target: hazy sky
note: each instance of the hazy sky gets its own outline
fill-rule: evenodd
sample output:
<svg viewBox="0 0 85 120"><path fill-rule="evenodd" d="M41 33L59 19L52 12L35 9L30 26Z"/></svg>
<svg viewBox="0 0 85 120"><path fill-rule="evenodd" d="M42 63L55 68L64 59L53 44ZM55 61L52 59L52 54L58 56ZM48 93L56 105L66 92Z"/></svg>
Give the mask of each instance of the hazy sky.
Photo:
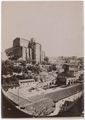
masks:
<svg viewBox="0 0 85 120"><path fill-rule="evenodd" d="M53 2L3 2L2 5L2 51L3 51L7 48L12 46L13 40L14 39L17 37L19 37L24 38L29 40L32 37L34 37L37 42L41 43L43 48L45 51L47 56L55 57L56 56L70 56L72 55L83 56L83 2L78 2L73 1L69 2L62 2L57 1Z"/></svg>

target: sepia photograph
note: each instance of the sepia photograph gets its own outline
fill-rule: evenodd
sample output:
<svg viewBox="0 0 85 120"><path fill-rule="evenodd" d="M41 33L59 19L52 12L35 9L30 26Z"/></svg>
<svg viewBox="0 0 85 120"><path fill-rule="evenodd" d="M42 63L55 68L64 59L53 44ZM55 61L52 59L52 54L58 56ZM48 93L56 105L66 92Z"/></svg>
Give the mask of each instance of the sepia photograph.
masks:
<svg viewBox="0 0 85 120"><path fill-rule="evenodd" d="M4 118L65 118L84 118L84 13L83 9L84 9L83 1L3 1L1 4L1 117Z"/></svg>

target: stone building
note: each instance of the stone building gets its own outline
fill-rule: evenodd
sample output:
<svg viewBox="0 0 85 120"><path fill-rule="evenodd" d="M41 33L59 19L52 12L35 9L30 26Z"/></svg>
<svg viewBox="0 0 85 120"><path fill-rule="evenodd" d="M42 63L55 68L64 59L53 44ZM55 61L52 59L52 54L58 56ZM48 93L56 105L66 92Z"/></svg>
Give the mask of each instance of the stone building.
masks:
<svg viewBox="0 0 85 120"><path fill-rule="evenodd" d="M28 40L21 38L15 38L13 41L13 46L12 47L5 50L6 53L9 59L13 59L17 60L21 58L26 61L30 62L31 63L41 63L42 61L42 48L41 44L40 44L36 42L35 42L33 38L30 39L32 40Z"/></svg>

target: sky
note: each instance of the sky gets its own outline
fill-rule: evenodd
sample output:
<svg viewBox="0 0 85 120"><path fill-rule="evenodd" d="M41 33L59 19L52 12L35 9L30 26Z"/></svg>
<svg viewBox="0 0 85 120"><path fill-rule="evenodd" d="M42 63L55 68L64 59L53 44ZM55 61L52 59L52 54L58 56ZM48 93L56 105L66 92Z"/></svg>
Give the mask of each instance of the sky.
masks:
<svg viewBox="0 0 85 120"><path fill-rule="evenodd" d="M38 2L17 2L8 2L4 1L6 2L2 2L2 26L2 54L4 50L10 47L12 47L13 41L16 37L19 37L24 38L28 40L33 37L36 41L40 43L47 56L51 57L62 56L83 56L84 47L83 40L83 31L84 27L83 22L83 2L81 1L76 1L78 2L72 1L59 1L51 2L53 1L47 2Z"/></svg>

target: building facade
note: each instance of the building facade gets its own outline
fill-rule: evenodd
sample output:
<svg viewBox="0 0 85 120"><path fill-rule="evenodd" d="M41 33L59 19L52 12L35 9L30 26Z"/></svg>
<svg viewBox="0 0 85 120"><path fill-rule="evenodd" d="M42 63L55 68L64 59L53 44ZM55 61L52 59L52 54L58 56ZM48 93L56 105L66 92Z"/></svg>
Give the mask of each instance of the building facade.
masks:
<svg viewBox="0 0 85 120"><path fill-rule="evenodd" d="M37 63L41 63L42 61L42 48L41 44L40 44L36 42L35 41L32 37L31 40L27 40L22 38L17 38L13 40L13 44L12 48L6 49L5 51L9 59L13 59L17 60L21 58L25 61L28 61L30 63L35 63L33 64Z"/></svg>

